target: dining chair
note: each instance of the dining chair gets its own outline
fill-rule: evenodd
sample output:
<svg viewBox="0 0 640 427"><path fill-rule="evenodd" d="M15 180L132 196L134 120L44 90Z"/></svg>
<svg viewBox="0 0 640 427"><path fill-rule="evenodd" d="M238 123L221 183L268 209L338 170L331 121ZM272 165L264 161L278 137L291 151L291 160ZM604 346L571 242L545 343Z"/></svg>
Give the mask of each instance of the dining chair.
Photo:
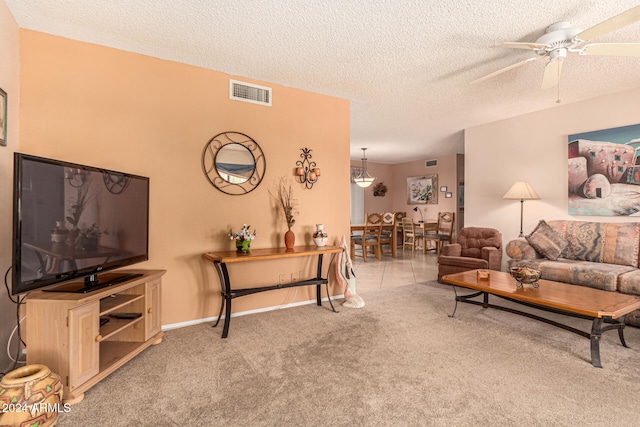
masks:
<svg viewBox="0 0 640 427"><path fill-rule="evenodd" d="M352 254L355 256L356 250L356 246L361 246L363 261L366 262L368 249L371 248L376 258L381 259L381 249L380 245L381 239L381 230L383 222L383 215L379 213L371 213L366 215L366 219L364 227L363 234L361 235L352 236L351 247Z"/></svg>
<svg viewBox="0 0 640 427"><path fill-rule="evenodd" d="M389 254L393 255L393 250L391 246L393 241L392 236L394 232L393 227L392 229L386 228L381 229L381 237L380 241L381 255ZM383 225L388 226L393 226L395 222L395 214L392 212L385 212L383 215ZM388 248L388 251L385 251L385 248Z"/></svg>
<svg viewBox="0 0 640 427"><path fill-rule="evenodd" d="M435 246L434 247L438 256L440 256L441 248L444 242L451 244L453 236L455 213L453 212L438 212L437 229L433 231L429 231L425 232L424 239L425 245L429 242L433 242Z"/></svg>
<svg viewBox="0 0 640 427"><path fill-rule="evenodd" d="M394 215L394 222L395 226L394 229L396 232L396 246L402 246L402 242L403 238L401 222L402 222L402 218L407 217L406 212L395 212Z"/></svg>
<svg viewBox="0 0 640 427"><path fill-rule="evenodd" d="M424 246L424 242L422 239L422 235L417 233L416 225L413 220L413 218L407 217L403 217L402 220L401 225L403 236L403 252L406 246L410 246L413 252L417 248L424 247L417 244L421 241Z"/></svg>

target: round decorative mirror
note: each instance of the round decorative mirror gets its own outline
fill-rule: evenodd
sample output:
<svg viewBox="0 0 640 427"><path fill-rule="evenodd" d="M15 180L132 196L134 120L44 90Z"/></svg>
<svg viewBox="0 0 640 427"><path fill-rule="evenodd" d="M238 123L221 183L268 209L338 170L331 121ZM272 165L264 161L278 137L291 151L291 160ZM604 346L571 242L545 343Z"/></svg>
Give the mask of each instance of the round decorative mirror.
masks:
<svg viewBox="0 0 640 427"><path fill-rule="evenodd" d="M213 137L205 146L202 157L202 165L205 175L212 185L224 193L234 195L240 195L248 193L256 188L263 179L266 166L264 154L257 142L247 135L237 132L223 132Z"/></svg>

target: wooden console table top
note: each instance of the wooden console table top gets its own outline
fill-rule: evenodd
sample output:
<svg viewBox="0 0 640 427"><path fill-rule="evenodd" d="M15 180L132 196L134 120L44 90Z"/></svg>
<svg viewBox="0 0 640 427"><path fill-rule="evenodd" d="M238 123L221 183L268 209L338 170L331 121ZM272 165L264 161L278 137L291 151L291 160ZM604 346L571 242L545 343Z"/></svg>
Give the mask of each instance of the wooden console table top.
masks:
<svg viewBox="0 0 640 427"><path fill-rule="evenodd" d="M294 257L300 257L324 254L338 253L343 251L342 247L334 246L328 246L318 247L314 245L298 246L291 249L281 248L265 248L253 249L248 253L238 253L237 251L209 252L203 254L204 258L212 262L224 263L243 262Z"/></svg>

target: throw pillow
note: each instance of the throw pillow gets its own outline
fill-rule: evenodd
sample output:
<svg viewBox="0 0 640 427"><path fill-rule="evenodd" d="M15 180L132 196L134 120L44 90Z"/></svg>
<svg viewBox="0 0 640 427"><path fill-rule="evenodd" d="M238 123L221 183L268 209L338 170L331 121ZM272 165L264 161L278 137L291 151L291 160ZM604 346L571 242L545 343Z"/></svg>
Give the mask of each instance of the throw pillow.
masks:
<svg viewBox="0 0 640 427"><path fill-rule="evenodd" d="M524 237L535 250L546 258L552 260L556 260L566 248L568 244L567 240L560 234L554 230L543 220L541 220L531 234Z"/></svg>

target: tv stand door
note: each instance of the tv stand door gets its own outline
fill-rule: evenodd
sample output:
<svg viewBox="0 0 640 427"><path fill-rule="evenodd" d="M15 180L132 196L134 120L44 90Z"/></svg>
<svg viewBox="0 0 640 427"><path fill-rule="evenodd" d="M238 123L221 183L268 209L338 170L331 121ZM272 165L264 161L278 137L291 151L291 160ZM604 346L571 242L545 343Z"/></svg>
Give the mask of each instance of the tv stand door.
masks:
<svg viewBox="0 0 640 427"><path fill-rule="evenodd" d="M72 392L76 386L84 383L99 373L99 302L94 302L69 310L69 342L70 346L69 357L69 385Z"/></svg>
<svg viewBox="0 0 640 427"><path fill-rule="evenodd" d="M146 313L145 318L145 339L147 340L161 332L162 323L161 310L161 280L157 278L157 280L146 282L146 305L145 309Z"/></svg>

